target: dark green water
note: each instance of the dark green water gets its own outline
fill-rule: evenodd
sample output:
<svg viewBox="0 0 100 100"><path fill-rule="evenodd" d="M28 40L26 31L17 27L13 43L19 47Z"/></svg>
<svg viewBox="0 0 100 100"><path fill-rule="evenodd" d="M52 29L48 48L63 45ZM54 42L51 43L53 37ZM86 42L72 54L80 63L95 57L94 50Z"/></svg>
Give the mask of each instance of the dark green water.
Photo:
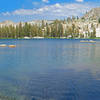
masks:
<svg viewBox="0 0 100 100"><path fill-rule="evenodd" d="M96 43L80 43L80 40L72 40L50 39L42 39L40 40L0 40L0 44L15 44L18 46L15 48L0 48L0 99L3 100L34 100L99 100L100 98L100 42L98 39Z"/></svg>

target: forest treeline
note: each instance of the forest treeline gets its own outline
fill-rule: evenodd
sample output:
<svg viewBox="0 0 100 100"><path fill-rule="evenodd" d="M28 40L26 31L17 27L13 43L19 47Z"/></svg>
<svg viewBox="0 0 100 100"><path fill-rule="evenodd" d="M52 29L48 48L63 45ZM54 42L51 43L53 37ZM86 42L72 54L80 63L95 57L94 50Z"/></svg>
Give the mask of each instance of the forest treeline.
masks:
<svg viewBox="0 0 100 100"><path fill-rule="evenodd" d="M80 37L80 38L84 37L84 35L79 33L80 27L75 24L75 21L78 21L78 17L76 18L68 18L65 20L66 19L62 20L55 20L51 23L49 24L44 22L46 21L42 20L42 23L40 25L36 24L33 24L33 25L26 22L24 25L20 22L19 25L14 26L12 25L0 27L0 38L22 38L26 36L29 37L37 37L35 36L44 37L73 37L71 38ZM93 32L91 33L89 32L88 27L88 25L85 30L87 31L88 37L90 34L90 37L95 37L96 31L96 30L93 24L91 24L91 26L93 30Z"/></svg>

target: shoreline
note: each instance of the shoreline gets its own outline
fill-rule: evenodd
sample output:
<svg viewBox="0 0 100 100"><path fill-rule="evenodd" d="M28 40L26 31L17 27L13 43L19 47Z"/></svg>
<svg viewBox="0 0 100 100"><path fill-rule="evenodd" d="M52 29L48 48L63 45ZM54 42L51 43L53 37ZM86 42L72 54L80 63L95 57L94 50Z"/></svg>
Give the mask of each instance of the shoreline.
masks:
<svg viewBox="0 0 100 100"><path fill-rule="evenodd" d="M100 39L100 38L65 38L53 37L45 37L43 38L27 38L29 39L21 38L0 38L0 40L7 39L20 39L18 40L22 39L26 40L37 39L64 39L65 41L65 39L69 40L67 39L78 40L82 39L85 40L90 39L95 40L96 39Z"/></svg>

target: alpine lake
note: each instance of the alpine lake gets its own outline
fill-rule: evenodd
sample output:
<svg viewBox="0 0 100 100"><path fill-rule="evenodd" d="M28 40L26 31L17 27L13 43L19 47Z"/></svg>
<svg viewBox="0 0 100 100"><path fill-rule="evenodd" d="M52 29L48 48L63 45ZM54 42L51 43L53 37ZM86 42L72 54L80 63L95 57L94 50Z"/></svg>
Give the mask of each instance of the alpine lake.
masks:
<svg viewBox="0 0 100 100"><path fill-rule="evenodd" d="M16 48L2 47L0 47L0 100L100 100L100 40L96 40L96 43L80 43L80 40L76 39L31 39L27 40L23 39L0 39L0 44L5 44L9 45L12 44L16 45Z"/></svg>

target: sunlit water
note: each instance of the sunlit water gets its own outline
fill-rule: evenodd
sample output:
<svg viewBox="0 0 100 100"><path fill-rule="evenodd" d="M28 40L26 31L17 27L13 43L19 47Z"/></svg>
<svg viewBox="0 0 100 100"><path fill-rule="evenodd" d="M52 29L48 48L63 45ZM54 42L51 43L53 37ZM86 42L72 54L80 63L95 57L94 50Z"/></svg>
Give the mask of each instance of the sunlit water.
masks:
<svg viewBox="0 0 100 100"><path fill-rule="evenodd" d="M80 40L76 40L46 39L35 40L37 39L33 40L0 40L0 44L15 44L18 46L15 48L10 48L6 47L4 48L0 47L0 96L1 100L16 99L17 100L100 100L100 42L98 39L96 43L80 43Z"/></svg>

